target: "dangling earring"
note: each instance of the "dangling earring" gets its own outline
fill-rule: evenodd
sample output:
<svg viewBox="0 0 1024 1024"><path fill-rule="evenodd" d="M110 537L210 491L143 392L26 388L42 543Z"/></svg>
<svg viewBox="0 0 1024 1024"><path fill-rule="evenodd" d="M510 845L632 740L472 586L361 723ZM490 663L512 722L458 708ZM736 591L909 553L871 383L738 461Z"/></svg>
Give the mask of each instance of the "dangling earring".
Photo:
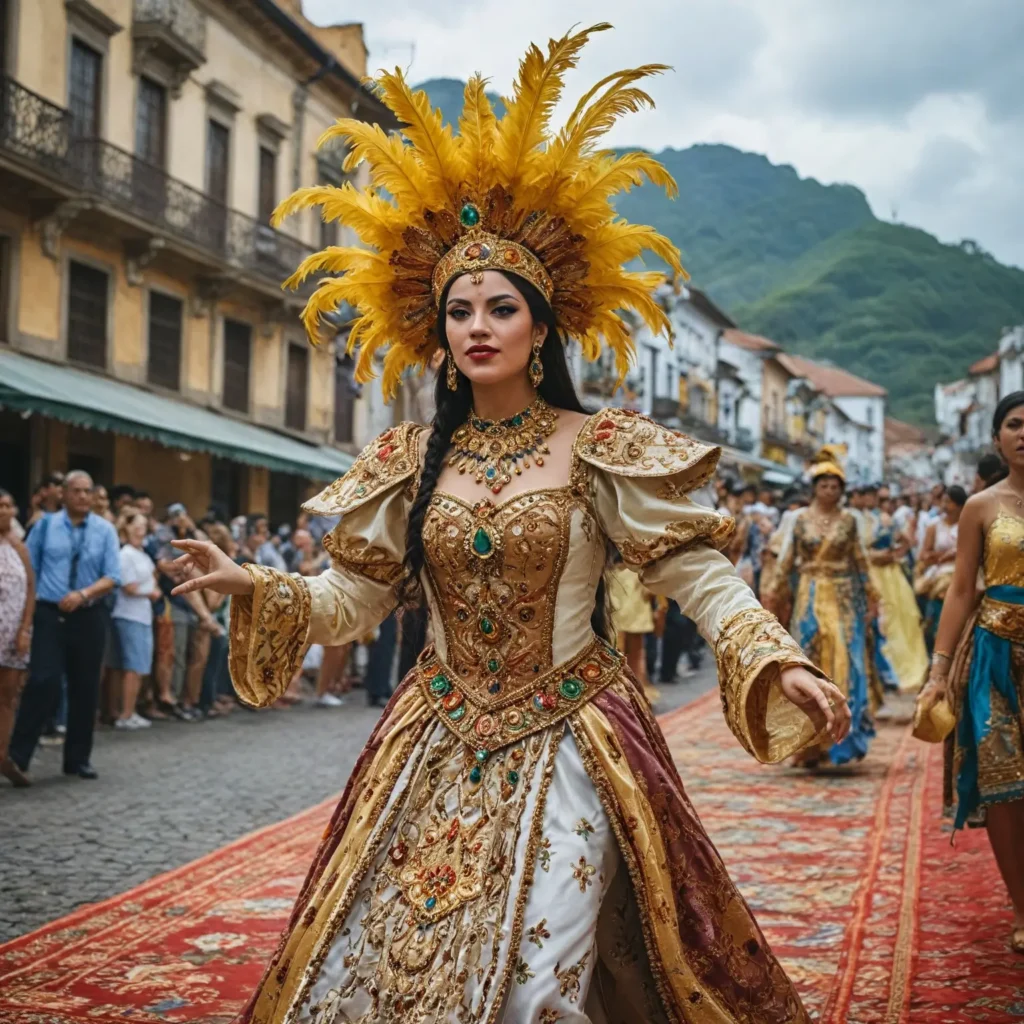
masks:
<svg viewBox="0 0 1024 1024"><path fill-rule="evenodd" d="M446 381L448 389L454 392L458 387L457 368L451 350L448 350L446 361Z"/></svg>
<svg viewBox="0 0 1024 1024"><path fill-rule="evenodd" d="M531 384L535 389L539 387L543 380L544 374L543 367L540 358L540 349L543 342L539 341L534 344L532 351L532 356L528 371Z"/></svg>

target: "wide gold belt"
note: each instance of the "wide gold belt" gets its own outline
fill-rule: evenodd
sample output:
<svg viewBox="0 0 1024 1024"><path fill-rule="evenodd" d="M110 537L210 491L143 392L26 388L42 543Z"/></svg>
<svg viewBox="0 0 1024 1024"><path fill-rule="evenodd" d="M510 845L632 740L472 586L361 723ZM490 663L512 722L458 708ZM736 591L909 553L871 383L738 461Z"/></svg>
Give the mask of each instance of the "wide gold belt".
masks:
<svg viewBox="0 0 1024 1024"><path fill-rule="evenodd" d="M982 599L979 609L977 625L999 637L1017 643L1024 643L1024 605L998 601L986 595Z"/></svg>
<svg viewBox="0 0 1024 1024"><path fill-rule="evenodd" d="M624 656L596 635L577 655L539 675L526 690L497 705L490 697L487 707L471 682L461 679L438 655L431 644L421 654L418 666L420 686L437 718L461 740L473 749L480 760L485 760L490 753L560 721L587 702L620 675Z"/></svg>
<svg viewBox="0 0 1024 1024"><path fill-rule="evenodd" d="M812 562L806 563L800 567L800 572L805 575L813 577L835 577L852 575L849 563L841 561L833 562Z"/></svg>

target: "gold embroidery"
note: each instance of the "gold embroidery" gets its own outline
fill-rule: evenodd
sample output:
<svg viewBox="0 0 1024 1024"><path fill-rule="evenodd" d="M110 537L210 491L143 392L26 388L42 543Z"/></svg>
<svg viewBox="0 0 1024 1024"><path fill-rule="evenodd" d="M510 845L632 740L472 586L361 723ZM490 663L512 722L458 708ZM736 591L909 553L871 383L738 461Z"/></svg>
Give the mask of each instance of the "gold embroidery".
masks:
<svg viewBox="0 0 1024 1024"><path fill-rule="evenodd" d="M735 521L731 518L712 511L692 518L669 523L664 526L660 535L648 541L622 540L616 545L625 563L636 568L641 568L670 553L675 553L695 545L705 543L718 550L726 545L735 528Z"/></svg>
<svg viewBox="0 0 1024 1024"><path fill-rule="evenodd" d="M582 976L591 955L591 951L587 950L579 961L562 970L560 962L556 962L554 973L559 983L559 992L562 997L567 997L570 1003L575 1003L580 996Z"/></svg>
<svg viewBox="0 0 1024 1024"><path fill-rule="evenodd" d="M304 580L270 568L249 563L244 566L253 582L254 592L251 597L236 597L230 602L229 667L234 687L240 699L251 706L262 707L273 703L285 690L301 663L309 627L311 602L310 592Z"/></svg>
<svg viewBox="0 0 1024 1024"><path fill-rule="evenodd" d="M365 503L381 492L404 480L413 484L420 465L419 449L421 437L429 428L409 422L404 422L381 434L364 449L348 471L303 505L303 509L315 515L328 516L343 514Z"/></svg>
<svg viewBox="0 0 1024 1024"><path fill-rule="evenodd" d="M999 601L986 595L980 603L977 625L1002 638L1017 643L1024 642L1024 605Z"/></svg>
<svg viewBox="0 0 1024 1024"><path fill-rule="evenodd" d="M484 752L495 751L563 720L620 676L623 660L620 653L597 637L573 659L548 671L521 681L506 693L493 696L478 686L475 680L462 678L430 648L425 651L418 666L421 689L438 718L456 736L471 749Z"/></svg>
<svg viewBox="0 0 1024 1024"><path fill-rule="evenodd" d="M583 460L601 469L624 476L647 477L672 477L670 497L678 497L703 485L714 473L720 454L719 448L706 445L665 427L631 410L608 408L592 416L585 422L573 448Z"/></svg>
<svg viewBox="0 0 1024 1024"><path fill-rule="evenodd" d="M984 553L984 577L987 586L1004 585L1024 587L1024 517L1000 511L989 527L985 538ZM1024 634L1018 634L1019 639Z"/></svg>
<svg viewBox="0 0 1024 1024"><path fill-rule="evenodd" d="M381 583L394 584L402 577L403 569L401 563L397 561L389 550L369 542L365 538L346 532L342 523L323 538L323 547L338 566Z"/></svg>
<svg viewBox="0 0 1024 1024"><path fill-rule="evenodd" d="M806 656L800 647L774 615L761 607L744 609L722 622L714 646L725 716L731 730L749 752L760 760L775 763L803 747L815 737L815 731L808 717L786 699L778 685L779 669L791 666L800 666L822 678L826 677Z"/></svg>
<svg viewBox="0 0 1024 1024"><path fill-rule="evenodd" d="M423 526L428 575L438 603L445 635L446 659L456 675L503 696L512 687L551 668L555 598L568 552L571 511L580 501L566 488L526 492L496 506L485 500L474 505L438 492L433 498Z"/></svg>

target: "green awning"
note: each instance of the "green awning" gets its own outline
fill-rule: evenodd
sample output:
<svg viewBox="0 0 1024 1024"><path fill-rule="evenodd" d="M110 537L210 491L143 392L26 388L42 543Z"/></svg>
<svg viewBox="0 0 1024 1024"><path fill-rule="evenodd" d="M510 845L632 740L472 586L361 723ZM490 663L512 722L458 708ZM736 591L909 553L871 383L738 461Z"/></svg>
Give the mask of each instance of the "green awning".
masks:
<svg viewBox="0 0 1024 1024"><path fill-rule="evenodd" d="M308 444L276 432L122 382L63 365L55 364L8 351L0 351L0 407L51 417L78 426L109 431L159 443L170 448L207 453L249 465L324 480L334 479L350 469L354 457L331 447Z"/></svg>

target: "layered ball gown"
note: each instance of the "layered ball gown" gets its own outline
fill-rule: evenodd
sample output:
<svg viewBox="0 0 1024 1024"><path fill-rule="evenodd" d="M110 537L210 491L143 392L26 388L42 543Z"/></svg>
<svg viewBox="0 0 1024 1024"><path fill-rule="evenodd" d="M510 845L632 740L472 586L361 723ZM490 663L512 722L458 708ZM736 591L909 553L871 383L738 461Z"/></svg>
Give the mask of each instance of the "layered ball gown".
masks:
<svg viewBox="0 0 1024 1024"><path fill-rule="evenodd" d="M955 814L955 827L984 824L986 807L990 804L1024 799L1024 737L1022 715L1024 700L1024 518L1001 511L989 526L984 538L983 569L985 590L975 616L969 622L951 665L949 688L958 724L946 743L946 799L948 809Z"/></svg>
<svg viewBox="0 0 1024 1024"><path fill-rule="evenodd" d="M598 1022L807 1022L808 1017L686 797L659 726L619 652L591 631L591 613L610 541L651 593L674 598L715 648L725 717L738 740L757 760L776 763L816 738L812 722L780 692L779 669L797 664L820 674L775 618L763 609L718 549L731 533L729 518L692 503L686 495L712 475L719 452L625 411L607 410L587 419L575 442L568 484L475 503L436 490L422 528L427 561L423 581L434 640L396 692L358 760L313 862L280 945L243 1017L244 1022L530 1024ZM307 642L336 645L363 634L393 609L426 428L404 423L375 439L346 475L305 506L315 514L343 517L325 541L333 563L322 576L305 579L250 565L255 594L232 602L231 668L239 694L252 705L267 705L286 687Z"/></svg>
<svg viewBox="0 0 1024 1024"><path fill-rule="evenodd" d="M824 521L806 508L790 514L784 524L779 557L772 574L772 602L777 609L790 609L789 631L814 663L820 666L848 700L853 723L849 735L837 745L806 748L802 756L808 759L827 755L835 765L864 758L874 735L873 715L880 690L874 640L868 604L877 594L871 581L867 554L856 515L844 510Z"/></svg>

